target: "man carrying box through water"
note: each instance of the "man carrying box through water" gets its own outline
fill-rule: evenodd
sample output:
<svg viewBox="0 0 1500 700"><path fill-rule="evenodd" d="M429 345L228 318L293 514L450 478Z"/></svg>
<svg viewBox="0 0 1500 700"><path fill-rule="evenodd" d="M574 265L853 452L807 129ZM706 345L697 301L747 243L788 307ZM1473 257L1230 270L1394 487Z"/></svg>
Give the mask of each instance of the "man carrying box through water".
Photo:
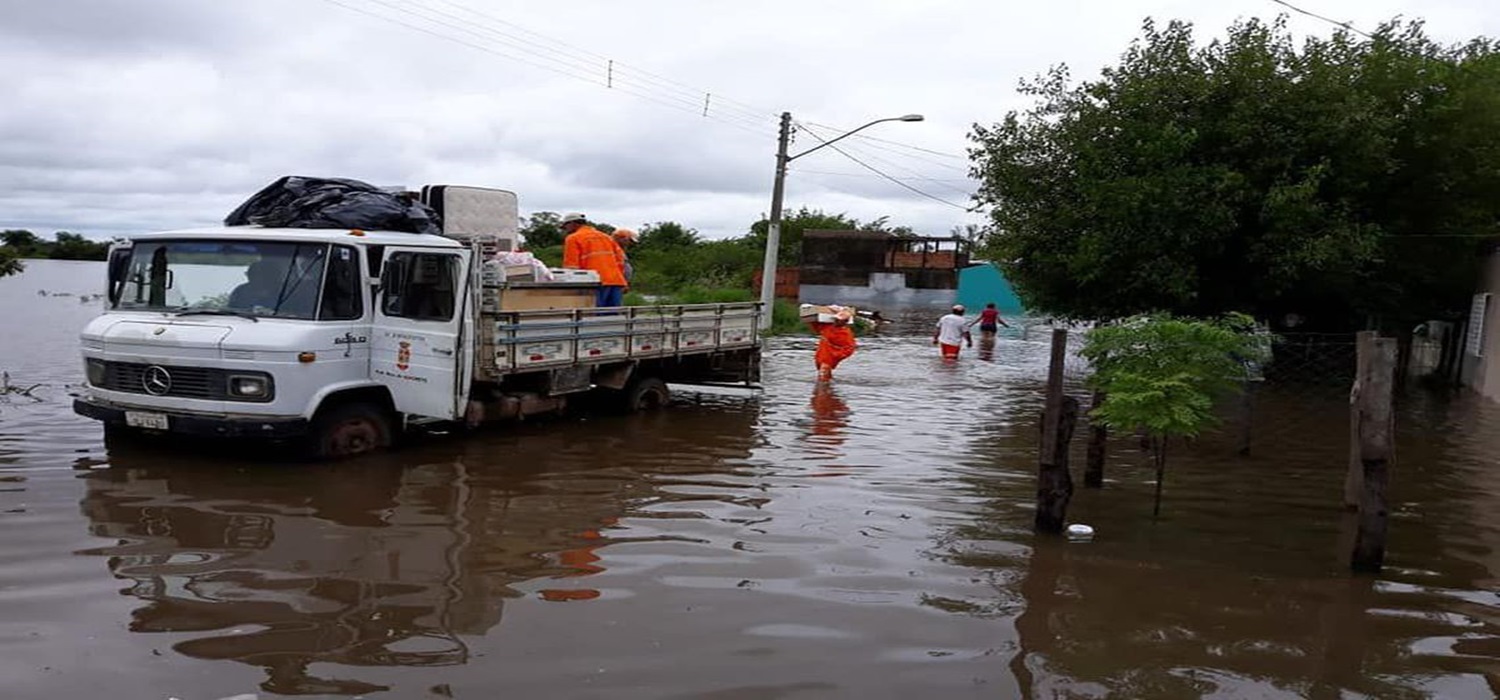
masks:
<svg viewBox="0 0 1500 700"><path fill-rule="evenodd" d="M625 274L625 255L619 244L612 238L589 223L583 213L566 213L559 222L565 234L563 268L595 270L598 274L601 286L597 292L596 307L617 307L623 305L623 293L627 285Z"/></svg>
<svg viewBox="0 0 1500 700"><path fill-rule="evenodd" d="M821 317L827 315L816 313L816 307L803 306L804 319L812 330L821 337L814 358L818 373L818 381L826 382L831 380L833 371L841 362L854 354L857 345L851 326L855 319L853 310L841 307L824 307L829 311L834 312L830 321L823 321Z"/></svg>

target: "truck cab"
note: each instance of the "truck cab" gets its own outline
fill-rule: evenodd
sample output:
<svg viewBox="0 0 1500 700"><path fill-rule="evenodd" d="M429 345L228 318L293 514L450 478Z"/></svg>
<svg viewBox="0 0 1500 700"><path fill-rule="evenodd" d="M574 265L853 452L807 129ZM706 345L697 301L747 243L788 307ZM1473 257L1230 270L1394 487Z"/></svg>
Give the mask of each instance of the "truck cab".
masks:
<svg viewBox="0 0 1500 700"><path fill-rule="evenodd" d="M461 409L467 384L456 358L464 352L465 307L464 283L472 252L448 238L398 233L289 229L196 229L143 235L116 245L111 252L107 311L84 328L81 339L89 391L75 406L81 413L122 427L228 436L250 435L281 438L307 435L319 413L338 412L338 403L372 403L376 408L451 420ZM349 440L387 443L391 427L357 420ZM382 290L381 272L389 269L391 287ZM364 451L357 443L343 450Z"/></svg>

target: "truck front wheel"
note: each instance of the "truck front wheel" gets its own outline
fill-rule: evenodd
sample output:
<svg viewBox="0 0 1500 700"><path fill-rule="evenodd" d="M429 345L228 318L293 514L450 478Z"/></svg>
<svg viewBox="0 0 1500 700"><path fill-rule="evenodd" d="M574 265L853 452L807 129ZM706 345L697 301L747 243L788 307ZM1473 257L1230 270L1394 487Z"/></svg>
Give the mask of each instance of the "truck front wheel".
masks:
<svg viewBox="0 0 1500 700"><path fill-rule="evenodd" d="M388 448L392 442L393 420L387 412L369 403L357 402L338 405L320 412L312 423L308 449L310 456L319 459L344 459Z"/></svg>

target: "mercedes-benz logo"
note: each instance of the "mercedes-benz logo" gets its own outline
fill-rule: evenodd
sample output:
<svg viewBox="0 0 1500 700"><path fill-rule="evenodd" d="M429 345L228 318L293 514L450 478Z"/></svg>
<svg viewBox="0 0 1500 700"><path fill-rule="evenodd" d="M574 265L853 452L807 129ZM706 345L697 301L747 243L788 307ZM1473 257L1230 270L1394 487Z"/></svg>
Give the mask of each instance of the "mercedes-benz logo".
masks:
<svg viewBox="0 0 1500 700"><path fill-rule="evenodd" d="M148 394L159 396L165 395L170 391L172 384L172 377L166 369L160 366L152 365L145 370L142 376L142 386Z"/></svg>

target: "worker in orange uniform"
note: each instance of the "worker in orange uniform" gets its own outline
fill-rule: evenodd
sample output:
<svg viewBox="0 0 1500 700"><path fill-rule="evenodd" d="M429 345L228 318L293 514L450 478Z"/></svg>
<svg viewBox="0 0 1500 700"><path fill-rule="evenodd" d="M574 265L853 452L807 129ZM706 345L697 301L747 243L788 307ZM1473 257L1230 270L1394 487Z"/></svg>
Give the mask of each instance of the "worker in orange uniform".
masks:
<svg viewBox="0 0 1500 700"><path fill-rule="evenodd" d="M809 326L820 338L815 357L819 381L830 381L834 370L841 362L854 354L857 344L850 325L853 319L853 315L846 310L835 315L835 320L830 323L822 323L815 320L809 321Z"/></svg>
<svg viewBox="0 0 1500 700"><path fill-rule="evenodd" d="M613 238L591 225L583 213L566 213L559 222L565 234L563 268L594 270L598 273L601 285L596 294L596 307L617 307L623 305L623 294L627 285L625 274L625 254Z"/></svg>
<svg viewBox="0 0 1500 700"><path fill-rule="evenodd" d="M627 289L633 280L633 267L629 257L630 250L639 240L639 234L632 229L624 228L618 228L610 235L625 253L624 272Z"/></svg>

